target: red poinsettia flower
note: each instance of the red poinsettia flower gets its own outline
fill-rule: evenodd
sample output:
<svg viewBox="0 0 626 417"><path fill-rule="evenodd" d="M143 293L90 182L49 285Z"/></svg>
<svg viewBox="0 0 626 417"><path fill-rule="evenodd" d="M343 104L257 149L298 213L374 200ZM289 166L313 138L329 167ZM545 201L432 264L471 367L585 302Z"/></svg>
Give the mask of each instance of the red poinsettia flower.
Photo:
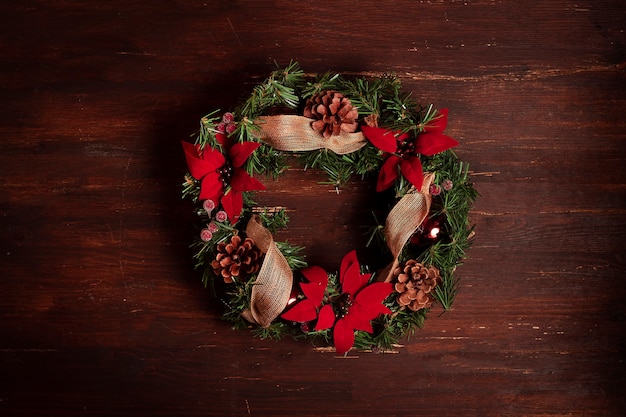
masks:
<svg viewBox="0 0 626 417"><path fill-rule="evenodd" d="M287 320L297 322L307 322L316 319L318 315L318 310L322 302L323 298L328 282L328 277L326 273L321 267L315 266L311 266L301 270L302 273L309 282L300 284L301 291L307 298L300 301L285 313L280 316Z"/></svg>
<svg viewBox="0 0 626 417"><path fill-rule="evenodd" d="M447 124L448 109L442 109L439 114L429 121L424 127L424 132L420 133L414 139L407 133L395 132L382 128L362 126L362 132L371 143L378 148L390 154L382 165L379 175L376 190L380 192L392 186L399 174L399 170L408 181L419 190L423 181L423 172L419 154L431 156L444 151L458 145L456 140L443 134Z"/></svg>
<svg viewBox="0 0 626 417"><path fill-rule="evenodd" d="M221 203L224 209L232 223L236 222L243 208L243 201L242 192L265 189L264 185L249 175L242 167L247 158L261 145L255 142L231 143L224 133L217 133L216 138L224 148L225 154L216 149L206 148L202 149L197 145L186 142L182 143L190 173L195 178L201 181L199 200L205 200L209 199L216 203Z"/></svg>
<svg viewBox="0 0 626 417"><path fill-rule="evenodd" d="M354 343L356 329L372 333L371 321L381 314L391 314L390 310L382 303L387 296L393 292L393 286L389 283L378 282L367 285L372 274L361 274L359 263L356 256L356 251L352 251L343 258L340 271L340 282L342 290L342 294L321 308L318 315L317 310L321 303L328 278L326 274L320 267L307 271L307 278L310 282L302 290L308 298L301 301L281 317L295 321L309 321L317 318L316 330L325 330L333 327L333 340L338 354L343 354L350 350ZM338 311L333 310L333 304ZM300 303L305 305L299 307ZM294 314L289 314L295 310Z"/></svg>

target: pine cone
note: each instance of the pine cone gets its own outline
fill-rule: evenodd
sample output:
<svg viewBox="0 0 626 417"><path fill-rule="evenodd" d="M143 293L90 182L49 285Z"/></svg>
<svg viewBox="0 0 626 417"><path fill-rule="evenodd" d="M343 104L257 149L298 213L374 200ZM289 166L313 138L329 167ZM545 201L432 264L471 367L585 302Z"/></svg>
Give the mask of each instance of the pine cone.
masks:
<svg viewBox="0 0 626 417"><path fill-rule="evenodd" d="M261 251L255 245L254 241L250 238L243 239L237 235L233 235L229 243L222 242L217 245L217 254L215 260L212 261L211 265L216 275L221 275L226 283L230 283L239 278L243 279L247 276L255 273L259 270L260 266Z"/></svg>
<svg viewBox="0 0 626 417"><path fill-rule="evenodd" d="M326 139L333 135L338 135L343 131L349 133L353 133L357 128L358 111L344 95L334 90L327 90L319 93L313 96L306 102L303 115L306 117L315 119L311 126L315 130L321 132Z"/></svg>
<svg viewBox="0 0 626 417"><path fill-rule="evenodd" d="M393 271L393 275L396 277L395 290L399 294L396 299L399 305L405 306L414 311L431 306L435 300L431 292L441 280L440 273L438 269L432 266L428 267L414 260L409 260L405 264L398 267Z"/></svg>

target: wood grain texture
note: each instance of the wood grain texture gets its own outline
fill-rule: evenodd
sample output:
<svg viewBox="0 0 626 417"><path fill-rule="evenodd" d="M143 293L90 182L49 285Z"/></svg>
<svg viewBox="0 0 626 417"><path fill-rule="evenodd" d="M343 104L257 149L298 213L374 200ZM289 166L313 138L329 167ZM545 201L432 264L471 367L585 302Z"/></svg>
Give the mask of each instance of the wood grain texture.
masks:
<svg viewBox="0 0 626 417"><path fill-rule="evenodd" d="M625 333L626 143L626 19L621 1L419 1L287 2L221 1L85 2L62 0L18 2L0 5L0 371L0 414L8 416L90 415L315 416L617 416L626 414ZM307 72L341 71L364 76L394 71L419 101L450 109L449 134L462 142L457 154L471 165L480 198L471 214L478 233L469 260L457 271L464 284L452 311L441 316L435 310L424 327L394 355L361 353L344 360L300 342L260 340L245 332L234 332L219 317L221 306L203 289L187 248L194 232L189 205L178 197L185 164L179 143L195 130L200 117L213 108L230 108L273 68L273 61L283 64L295 58ZM262 198L290 207L293 219L288 238L307 245L309 259L330 269L360 239L354 228L366 213L369 184L355 184L338 196L317 184L315 174L293 169Z"/></svg>

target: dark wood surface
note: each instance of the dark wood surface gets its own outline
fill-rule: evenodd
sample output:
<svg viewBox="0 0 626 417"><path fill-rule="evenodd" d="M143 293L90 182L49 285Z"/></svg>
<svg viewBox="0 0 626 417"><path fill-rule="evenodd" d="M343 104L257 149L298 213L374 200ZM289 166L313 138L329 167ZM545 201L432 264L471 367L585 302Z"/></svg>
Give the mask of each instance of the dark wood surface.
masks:
<svg viewBox="0 0 626 417"><path fill-rule="evenodd" d="M279 416L613 416L626 414L625 347L626 130L625 15L622 1L443 1L377 2L129 1L19 1L0 5L0 257L0 416L128 415ZM247 332L234 332L219 318L220 307L201 286L187 247L194 232L189 204L178 197L185 164L179 141L188 137L207 110L231 107L278 64L284 64L297 59L307 72L342 71L362 76L395 71L420 102L451 109L448 133L462 142L457 154L471 165L475 185L482 195L471 214L478 233L468 261L458 270L463 286L452 311L440 317L436 309L422 330L395 354L352 353L348 359L314 350L306 342L259 340ZM309 258L331 269L354 243L353 218L344 208L359 211L364 192L357 185L337 196L294 169L272 191L294 210L290 237L309 246ZM293 188L303 182L309 200L300 200ZM305 214L311 203L318 204L318 215Z"/></svg>

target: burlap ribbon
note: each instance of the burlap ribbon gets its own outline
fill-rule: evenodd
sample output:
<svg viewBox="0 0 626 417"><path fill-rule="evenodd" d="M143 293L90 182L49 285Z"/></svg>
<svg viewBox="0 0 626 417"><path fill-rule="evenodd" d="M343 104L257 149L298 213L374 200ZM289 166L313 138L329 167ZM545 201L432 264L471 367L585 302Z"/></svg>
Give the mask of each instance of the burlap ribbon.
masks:
<svg viewBox="0 0 626 417"><path fill-rule="evenodd" d="M293 274L286 260L277 247L270 232L262 225L260 217L254 214L248 223L246 229L247 236L253 239L256 245L265 255L264 259L251 293L250 308L241 314L245 319L262 327L268 327L271 323L283 310L287 304L291 291L293 280Z"/></svg>
<svg viewBox="0 0 626 417"><path fill-rule="evenodd" d="M424 177L423 183L420 191L404 195L392 209L387 217L385 227L385 233L386 241L394 259L393 262L382 271L381 275L387 283L393 279L393 271L399 264L399 257L405 244L426 218L429 212L432 199L429 189L434 177L433 173L427 173Z"/></svg>
<svg viewBox="0 0 626 417"><path fill-rule="evenodd" d="M303 116L291 115L279 115L275 116L262 116L254 121L260 128L259 139L266 144L276 149L286 151L307 151L319 149L328 149L338 154L348 154L356 151L363 147L367 142L365 137L361 132L351 133L342 132L338 135L333 135L328 138L325 138L311 127L312 119Z"/></svg>

